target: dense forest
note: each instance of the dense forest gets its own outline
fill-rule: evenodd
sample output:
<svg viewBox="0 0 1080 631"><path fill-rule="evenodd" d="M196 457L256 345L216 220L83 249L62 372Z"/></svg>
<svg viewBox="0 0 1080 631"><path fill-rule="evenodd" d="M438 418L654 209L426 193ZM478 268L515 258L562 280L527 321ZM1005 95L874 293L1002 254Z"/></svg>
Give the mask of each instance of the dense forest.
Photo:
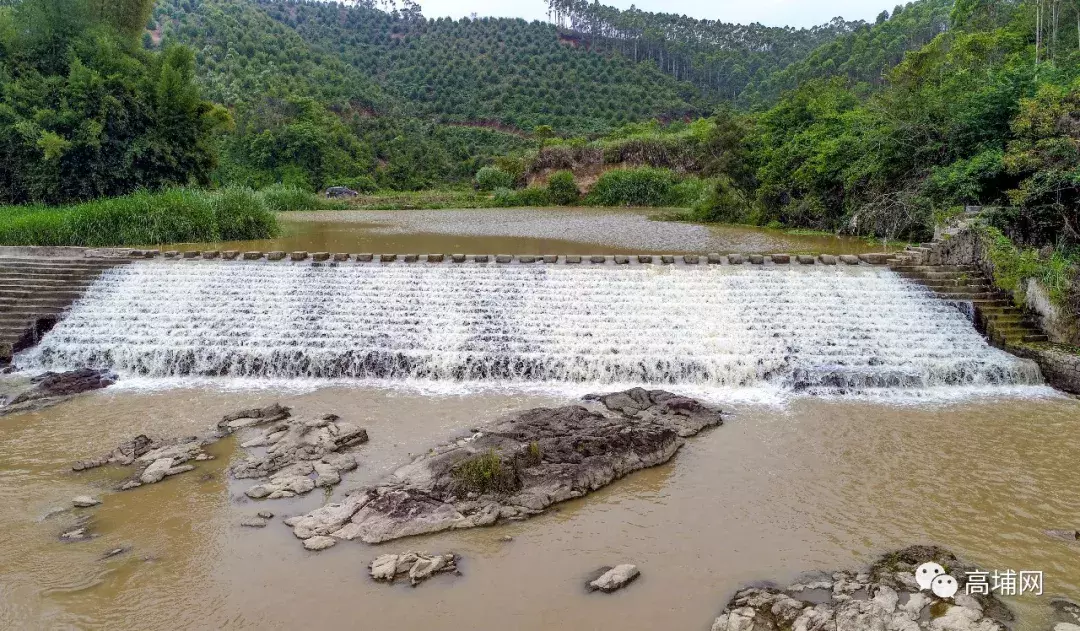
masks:
<svg viewBox="0 0 1080 631"><path fill-rule="evenodd" d="M923 0L884 11L873 24L840 20L812 29L765 28L613 8L581 1L552 0L550 23L505 19L427 19L408 1L401 7L290 0L131 0L115 4L93 0L9 0L1 11L0 195L7 202L80 200L169 185L291 186L315 191L338 183L363 191L478 187L496 204L571 202L684 206L698 219L784 225L918 239L941 217L969 203L997 207L1000 222L1016 239L1031 243L1080 242L1077 72L1080 67L1080 4L1063 0Z"/></svg>

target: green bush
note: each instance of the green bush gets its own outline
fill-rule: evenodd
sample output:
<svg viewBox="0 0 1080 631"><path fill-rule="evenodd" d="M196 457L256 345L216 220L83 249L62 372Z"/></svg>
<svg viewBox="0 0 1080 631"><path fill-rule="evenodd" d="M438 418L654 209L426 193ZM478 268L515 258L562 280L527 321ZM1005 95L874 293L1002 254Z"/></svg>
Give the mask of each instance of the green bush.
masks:
<svg viewBox="0 0 1080 631"><path fill-rule="evenodd" d="M553 174L549 179L547 189L548 195L551 202L558 205L570 205L578 202L581 194L577 186L572 172L568 171L560 171Z"/></svg>
<svg viewBox="0 0 1080 631"><path fill-rule="evenodd" d="M495 191L494 198L495 205L499 207L511 207L548 206L552 203L547 189L532 187L519 190L511 190L507 188L501 188Z"/></svg>
<svg viewBox="0 0 1080 631"><path fill-rule="evenodd" d="M239 241L275 235L278 223L265 202L265 196L261 196L246 188L226 188L219 193L210 195L213 211L213 217L218 239L226 241ZM317 197L314 201L318 203Z"/></svg>
<svg viewBox="0 0 1080 631"><path fill-rule="evenodd" d="M258 194L268 210L280 212L310 210L315 210L323 207L324 201L316 194L302 188L277 184L262 190Z"/></svg>
<svg viewBox="0 0 1080 631"><path fill-rule="evenodd" d="M673 206L678 201L675 197L676 187L681 179L671 170L645 167L646 168L612 170L602 175L586 200L591 204L605 206Z"/></svg>
<svg viewBox="0 0 1080 631"><path fill-rule="evenodd" d="M731 182L728 177L722 177L712 181L712 186L693 206L692 218L697 221L732 223L748 223L750 215L751 205L745 193Z"/></svg>
<svg viewBox="0 0 1080 631"><path fill-rule="evenodd" d="M125 196L63 207L25 206L0 208L0 245L31 245L100 247L150 245L185 242L212 242L222 240L246 240L272 237L277 231L276 219L258 195L249 189L231 188L216 193L191 189L171 189L159 193L139 192Z"/></svg>
<svg viewBox="0 0 1080 631"><path fill-rule="evenodd" d="M491 191L503 188L511 189L514 185L514 177L510 174L496 167L483 167L477 173L475 180L478 189L484 191Z"/></svg>
<svg viewBox="0 0 1080 631"><path fill-rule="evenodd" d="M373 177L365 175L347 180L344 185L357 192L363 194L370 194L376 192L379 188L377 183Z"/></svg>

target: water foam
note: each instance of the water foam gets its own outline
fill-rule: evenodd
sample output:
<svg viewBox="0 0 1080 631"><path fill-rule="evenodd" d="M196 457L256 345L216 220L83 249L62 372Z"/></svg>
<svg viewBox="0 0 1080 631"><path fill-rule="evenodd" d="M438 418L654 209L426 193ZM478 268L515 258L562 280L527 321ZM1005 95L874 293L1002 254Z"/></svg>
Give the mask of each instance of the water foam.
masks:
<svg viewBox="0 0 1080 631"><path fill-rule="evenodd" d="M1041 384L1036 365L988 346L963 312L883 268L717 266L694 268L650 266L623 267L418 264L332 265L150 261L107 271L38 346L17 358L23 369L111 368L127 376L445 382L465 384L644 384L709 388L758 388L818 394L911 389L1011 387Z"/></svg>

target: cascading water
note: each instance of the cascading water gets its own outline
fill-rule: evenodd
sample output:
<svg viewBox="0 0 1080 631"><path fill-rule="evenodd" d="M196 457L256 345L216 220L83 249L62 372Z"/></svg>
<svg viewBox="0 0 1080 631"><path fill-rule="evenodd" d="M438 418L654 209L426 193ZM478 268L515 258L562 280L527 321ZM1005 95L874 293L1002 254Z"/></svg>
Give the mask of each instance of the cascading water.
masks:
<svg viewBox="0 0 1080 631"><path fill-rule="evenodd" d="M963 385L1024 385L1042 382L1035 365L990 347L959 310L883 268L714 266L707 267L426 264L354 264L330 265L165 261L133 264L106 272L40 344L17 359L20 368L51 369L82 367L110 368L127 375L418 379L468 381L677 384L704 386L770 386L790 390L835 391Z"/></svg>

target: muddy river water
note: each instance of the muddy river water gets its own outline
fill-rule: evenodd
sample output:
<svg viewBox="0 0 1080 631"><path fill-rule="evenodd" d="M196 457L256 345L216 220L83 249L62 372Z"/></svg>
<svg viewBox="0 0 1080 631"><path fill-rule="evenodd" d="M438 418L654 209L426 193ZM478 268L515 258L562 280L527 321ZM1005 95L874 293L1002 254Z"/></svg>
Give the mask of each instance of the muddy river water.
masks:
<svg viewBox="0 0 1080 631"><path fill-rule="evenodd" d="M373 440L361 450L361 466L334 495L377 478L434 441L513 409L566 402L569 396L519 393L449 395L331 385L309 391L227 391L206 387L94 393L51 410L5 418L0 425L0 549L0 628L94 628L127 629L223 628L574 629L706 629L735 588L750 580L789 580L802 571L862 565L878 553L914 542L934 542L951 548L985 569L1042 570L1047 594L1080 594L1080 553L1042 533L1047 527L1076 527L1080 402L1053 396L900 405L836 399L794 399L784 403L735 403L727 424L692 441L667 465L641 472L586 498L526 522L373 546L350 541L318 554L307 552L278 519L261 531L239 526L240 519L269 505L280 516L312 509L324 500L315 493L299 501L253 502L228 483L223 468L236 449L228 442L216 446L217 459L160 484L122 493L111 492L121 473L104 469L78 474L69 471L72 461L104 451L132 434L182 435L202 432L225 412L277 400L306 415L334 412L367 426ZM457 552L464 557L461 577L441 576L417 589L371 583L365 568L375 555L405 547ZM93 510L93 528L101 536L88 542L61 543L56 539L73 515L44 516L85 492L101 495L105 504ZM609 596L584 594L580 581L596 567L624 561L638 563L644 577L631 589ZM1018 629L1045 629L1046 599L1026 596L1009 601L1021 617ZM102 555L120 546L131 550L103 561Z"/></svg>
<svg viewBox="0 0 1080 631"><path fill-rule="evenodd" d="M270 240L219 243L211 245L219 249L347 252L402 253L565 254L804 253L851 254L882 251L882 244L855 238L815 234L794 234L783 231L741 226L705 225L671 221L654 221L649 218L667 212L662 209L532 208L522 209L355 211L331 211L279 213L282 235ZM182 250L207 249L207 244L183 244L171 247Z"/></svg>
<svg viewBox="0 0 1080 631"><path fill-rule="evenodd" d="M320 553L307 552L282 521L377 480L417 453L514 410L570 403L586 391L613 389L599 382L518 386L324 381L122 377L120 384L47 409L0 418L0 629L491 629L707 630L736 588L761 579L786 583L804 571L859 568L884 552L916 543L941 544L985 570L1042 571L1045 595L1008 598L1020 631L1049 630L1050 596L1080 597L1080 547L1046 536L1045 529L1080 528L1080 402L1037 385L958 387L922 392L813 396L766 388L662 387L705 399L727 411L725 425L693 438L668 464L638 473L528 521L373 545L346 541ZM243 451L229 438L209 448L217 458L157 484L117 493L126 470L108 467L75 474L72 462L104 453L139 433L164 438L206 433L225 413L276 402L291 406L299 418L333 413L367 428L372 440L358 449L360 466L330 493L276 501L251 501L224 470ZM888 296L893 309L922 309L920 317L945 318L883 271L865 279L867 296L839 293L852 282L807 275L826 289L810 291L797 279L774 290L810 302L830 300L830 319L809 309L776 332L795 338L786 352L825 354L848 338L847 353L883 345L893 330L908 336L934 366L933 348L950 343L974 353L962 326L933 339L906 319L870 319L847 331L854 315L841 312L853 295L874 310ZM417 588L373 583L366 566L378 554L410 549L461 554L461 576L441 575ZM487 223L492 241L429 242L404 241L296 243L297 248L351 251L450 250L509 251L530 242L552 253L550 242L535 241L535 227L504 231L502 219ZM76 357L74 346L113 335L135 365L156 353L140 329L124 322L120 308L115 329L91 321L86 305L52 347ZM636 563L643 575L632 587L610 595L585 593L582 580L599 566ZM709 349L746 339L738 354L772 354L755 316L737 331L709 330ZM716 271L712 283L733 282L729 302L761 289L754 281ZM90 515L93 540L65 544L58 539L82 515ZM622 234L618 239L595 241L606 250L668 250ZM160 336L183 346L205 334L181 324ZM265 529L244 528L240 521L263 509L277 515ZM104 500L98 508L71 510L70 498L88 493ZM902 361L905 349L880 347L882 361ZM119 300L106 286L95 298L103 308ZM767 251L774 247L732 237L737 246ZM623 289L622 296L642 303L647 290ZM601 334L614 336L625 327L614 320ZM208 320L199 325L211 333L227 325ZM333 271L319 271L314 279L328 284ZM562 239L567 247L581 252L581 241ZM201 307L190 295L187 299L194 318ZM738 313L725 302L713 314ZM978 362L1003 361L983 352ZM523 319L519 336L532 334Z"/></svg>

